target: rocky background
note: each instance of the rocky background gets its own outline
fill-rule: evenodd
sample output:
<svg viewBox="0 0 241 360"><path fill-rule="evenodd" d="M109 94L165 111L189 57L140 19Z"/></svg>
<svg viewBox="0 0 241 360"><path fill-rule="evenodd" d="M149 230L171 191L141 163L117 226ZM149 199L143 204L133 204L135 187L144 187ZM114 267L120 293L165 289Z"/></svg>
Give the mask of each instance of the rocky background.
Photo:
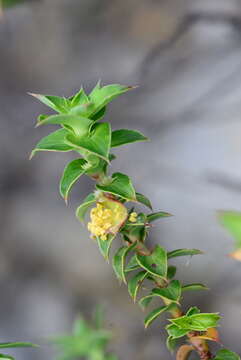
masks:
<svg viewBox="0 0 241 360"><path fill-rule="evenodd" d="M141 130L152 139L151 143L130 145L117 152L120 156L113 164L113 171L118 169L131 176L137 189L153 199L154 208L168 211L176 215L161 222L152 230L152 240L169 248L192 247L202 249L206 255L179 261L179 278L186 282L203 282L212 289L208 292L185 295L185 306L198 305L204 311L218 311L224 315L221 331L222 343L241 354L240 334L241 326L241 265L226 256L232 249L232 239L217 223L216 209L241 209L241 1L237 0L60 0L28 0L25 4L6 11L0 19L0 140L0 332L1 341L24 340L39 342L41 338L62 333L70 329L73 320L79 312L90 315L97 304L104 304L106 311L106 327L114 331L115 337L113 348L123 360L173 359L164 346L165 337L158 322L145 332L142 323L144 315L128 296L126 286L119 286L110 267L104 262L95 245L75 218L74 209L91 188L90 180L83 178L75 188L68 208L59 196L57 184L65 163L72 158L71 154L40 153L29 163L28 156L36 141L49 132L49 128L33 129L37 115L47 109L25 93L29 91L69 96L83 84L88 91L101 78L103 83L116 82L141 85L138 89L113 102L108 113L114 128L127 127ZM18 360L39 360L52 358L52 351L47 345L37 350L17 350Z"/></svg>

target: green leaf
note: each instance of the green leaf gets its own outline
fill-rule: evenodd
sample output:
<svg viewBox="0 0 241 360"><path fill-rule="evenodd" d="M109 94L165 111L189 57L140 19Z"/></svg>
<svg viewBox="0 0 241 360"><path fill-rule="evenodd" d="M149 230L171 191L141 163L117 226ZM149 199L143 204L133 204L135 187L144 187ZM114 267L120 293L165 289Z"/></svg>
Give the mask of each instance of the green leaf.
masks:
<svg viewBox="0 0 241 360"><path fill-rule="evenodd" d="M64 129L60 129L56 131L51 133L47 136L41 139L37 144L33 150L30 157L31 159L35 154L36 152L41 151L50 151L63 152L67 152L73 150L73 146L68 145L65 141L65 136L67 135L68 131Z"/></svg>
<svg viewBox="0 0 241 360"><path fill-rule="evenodd" d="M76 106L85 104L89 102L89 98L88 97L85 93L84 89L82 87L75 95L70 98L69 99L71 103L71 107L75 107Z"/></svg>
<svg viewBox="0 0 241 360"><path fill-rule="evenodd" d="M123 129L119 129L121 130L116 130L112 132L111 148L112 147L116 147L130 143L141 141L146 141L149 139L148 138L144 136L144 135L137 131L133 130Z"/></svg>
<svg viewBox="0 0 241 360"><path fill-rule="evenodd" d="M99 248L100 251L104 258L108 261L109 261L109 254L112 243L116 235L108 234L108 236L107 240L102 240L98 237L97 236L97 241Z"/></svg>
<svg viewBox="0 0 241 360"><path fill-rule="evenodd" d="M0 353L0 359L5 360L15 360L15 358L9 355Z"/></svg>
<svg viewBox="0 0 241 360"><path fill-rule="evenodd" d="M126 273L139 269L140 266L139 265L136 258L136 254L132 256L129 262L125 268L125 271Z"/></svg>
<svg viewBox="0 0 241 360"><path fill-rule="evenodd" d="M85 137L88 133L91 125L93 124L92 120L82 116L70 114L66 114L62 115L63 114L59 115L53 115L48 117L43 120L42 120L37 123L37 126L49 124L52 124L64 126L67 130L71 129L71 132L79 138Z"/></svg>
<svg viewBox="0 0 241 360"><path fill-rule="evenodd" d="M7 342L3 343L0 343L0 348L21 348L34 347L38 347L38 345L28 342Z"/></svg>
<svg viewBox="0 0 241 360"><path fill-rule="evenodd" d="M32 96L36 98L43 103L57 112L62 113L67 113L69 109L70 105L70 103L67 99L56 96L43 95L31 93L28 93Z"/></svg>
<svg viewBox="0 0 241 360"><path fill-rule="evenodd" d="M106 112L106 107L104 106L105 107L101 108L98 112L93 115L90 116L91 120L96 121L97 121L101 120L104 116Z"/></svg>
<svg viewBox="0 0 241 360"><path fill-rule="evenodd" d="M215 360L240 360L240 356L237 354L227 349L222 349L218 351L214 359Z"/></svg>
<svg viewBox="0 0 241 360"><path fill-rule="evenodd" d="M133 299L134 303L136 300L137 294L142 284L142 283L148 274L148 272L144 271L140 271L128 281L128 291L130 295Z"/></svg>
<svg viewBox="0 0 241 360"><path fill-rule="evenodd" d="M177 280L172 280L169 285L165 288L156 288L152 290L152 294L153 294L156 296L160 296L162 299L170 301L177 303L179 303L179 302L181 295L181 286L179 281Z"/></svg>
<svg viewBox="0 0 241 360"><path fill-rule="evenodd" d="M92 127L91 133L87 136L79 138L69 133L66 137L66 143L81 150L86 150L102 158L109 163L109 155L111 136L111 129L109 123L100 123Z"/></svg>
<svg viewBox="0 0 241 360"><path fill-rule="evenodd" d="M126 283L125 270L125 263L126 257L131 250L133 250L136 245L136 243L135 243L130 246L124 246L118 249L118 250L114 256L113 259L112 265L116 275L119 280L124 282L125 283Z"/></svg>
<svg viewBox="0 0 241 360"><path fill-rule="evenodd" d="M131 201L135 201L135 192L134 188L130 179L127 175L120 173L114 173L112 176L112 182L108 185L100 185L98 184L96 185L97 189L116 195L124 199Z"/></svg>
<svg viewBox="0 0 241 360"><path fill-rule="evenodd" d="M221 223L230 233L234 238L236 243L235 244L236 248L239 249L241 248L241 214L240 212L232 211L220 211L218 214L219 219Z"/></svg>
<svg viewBox="0 0 241 360"><path fill-rule="evenodd" d="M147 317L146 317L144 321L145 327L146 328L156 319L163 313L168 310L168 306L162 306L155 309L149 313Z"/></svg>
<svg viewBox="0 0 241 360"><path fill-rule="evenodd" d="M153 275L161 278L166 279L167 275L167 254L165 249L158 245L157 245L150 256L137 254L137 262L138 262L140 266Z"/></svg>
<svg viewBox="0 0 241 360"><path fill-rule="evenodd" d="M150 303L153 299L153 295L148 295L142 298L138 301L139 306L143 309L141 310L145 310L148 307Z"/></svg>
<svg viewBox="0 0 241 360"><path fill-rule="evenodd" d="M196 255L203 254L203 252L199 250L195 249L177 249L175 250L167 253L168 260L170 258L172 258L181 256L185 256L189 255L191 256Z"/></svg>
<svg viewBox="0 0 241 360"><path fill-rule="evenodd" d="M171 279L175 276L177 269L175 266L170 265L169 267L168 265L167 278L170 279Z"/></svg>
<svg viewBox="0 0 241 360"><path fill-rule="evenodd" d="M106 105L118 96L124 93L133 88L133 87L128 86L124 86L117 84L108 85L101 88L99 84L97 84L97 85L92 91L89 95L89 100L95 104L95 114L99 111Z"/></svg>
<svg viewBox="0 0 241 360"><path fill-rule="evenodd" d="M79 220L83 222L84 220L85 215L89 208L89 207L93 205L96 201L95 195L92 193L90 193L84 200L82 204L78 207L76 211L76 215Z"/></svg>
<svg viewBox="0 0 241 360"><path fill-rule="evenodd" d="M218 313L198 313L200 314L196 314L189 316L185 315L181 317L175 319L171 319L170 321L181 329L187 329L197 331L204 331L208 329L208 328L217 327L220 317Z"/></svg>
<svg viewBox="0 0 241 360"><path fill-rule="evenodd" d="M157 212L147 215L147 219L149 223L153 222L154 221L164 217L168 217L172 216L172 215L166 212Z"/></svg>
<svg viewBox="0 0 241 360"><path fill-rule="evenodd" d="M177 326L174 324L170 324L166 326L166 330L167 330L169 337L170 335L173 339L177 339L182 337L186 335L190 330L188 329L182 329Z"/></svg>
<svg viewBox="0 0 241 360"><path fill-rule="evenodd" d="M136 198L137 202L144 204L146 206L152 210L152 206L150 200L142 194L137 192L136 193Z"/></svg>
<svg viewBox="0 0 241 360"><path fill-rule="evenodd" d="M196 307L192 307L187 311L186 316L190 316L195 314L199 314L200 312L200 310Z"/></svg>
<svg viewBox="0 0 241 360"><path fill-rule="evenodd" d="M189 291L204 290L209 290L206 286L200 283L195 283L191 284L187 284L183 286L182 287L182 291Z"/></svg>
<svg viewBox="0 0 241 360"><path fill-rule="evenodd" d="M85 173L85 169L84 165L88 163L83 159L76 159L72 161L65 167L62 177L60 181L60 193L63 198L67 201L69 193L71 189L74 184L79 178L79 177Z"/></svg>

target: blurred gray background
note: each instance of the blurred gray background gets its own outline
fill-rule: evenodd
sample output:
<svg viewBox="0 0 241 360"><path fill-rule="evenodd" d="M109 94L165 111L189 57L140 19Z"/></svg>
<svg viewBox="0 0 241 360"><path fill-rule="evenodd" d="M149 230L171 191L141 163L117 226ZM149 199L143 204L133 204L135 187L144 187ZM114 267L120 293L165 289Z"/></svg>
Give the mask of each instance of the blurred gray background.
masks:
<svg viewBox="0 0 241 360"><path fill-rule="evenodd" d="M84 177L75 187L70 200L70 205L66 207L58 192L58 182L64 166L75 155L69 154L40 153L30 163L28 156L37 141L50 131L51 127L33 129L37 115L49 110L28 95L27 91L69 96L83 84L88 91L100 79L105 83L139 84L139 88L111 103L107 117L115 129L125 127L141 130L153 140L149 143L130 145L115 152L121 156L112 164L113 169L128 173L133 179L136 189L152 198L155 211L160 209L174 213L174 217L159 222L152 230L151 241L159 243L171 250L182 247L201 248L206 254L202 256L175 261L179 266L178 277L184 282L203 282L212 290L204 293L186 293L184 300L185 306L198 305L204 311L218 311L224 315L220 331L223 344L235 351L241 352L240 336L241 324L241 265L226 256L232 249L232 238L217 224L216 209L241 209L241 0L35 0L5 11L0 20L0 223L0 341L17 340L30 340L38 342L40 338L68 331L76 315L81 312L89 316L98 303L106 307L106 327L114 331L115 337L112 347L123 360L172 359L164 344L165 338L160 329L166 322L157 322L145 332L142 322L145 316L138 307L132 303L125 286L119 286L111 269L102 258L96 246L74 215L75 208L94 185ZM52 350L45 346L37 350L19 350L15 352L19 360L51 358Z"/></svg>

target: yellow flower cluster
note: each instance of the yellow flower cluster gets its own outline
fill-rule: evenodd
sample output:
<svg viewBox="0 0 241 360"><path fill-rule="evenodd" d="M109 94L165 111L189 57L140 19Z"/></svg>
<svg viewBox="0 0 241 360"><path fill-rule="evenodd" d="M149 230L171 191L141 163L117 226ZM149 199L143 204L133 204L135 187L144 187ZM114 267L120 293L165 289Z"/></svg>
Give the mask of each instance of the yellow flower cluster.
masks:
<svg viewBox="0 0 241 360"><path fill-rule="evenodd" d="M90 214L91 222L88 223L88 229L94 237L98 237L102 240L107 240L107 235L110 233L114 234L117 233L120 227L127 218L127 211L125 207L120 203L116 201L109 200L105 200L105 201L98 203L96 207L92 209Z"/></svg>
<svg viewBox="0 0 241 360"><path fill-rule="evenodd" d="M133 223L135 223L137 220L137 216L139 215L135 212L132 212L129 217L129 221Z"/></svg>

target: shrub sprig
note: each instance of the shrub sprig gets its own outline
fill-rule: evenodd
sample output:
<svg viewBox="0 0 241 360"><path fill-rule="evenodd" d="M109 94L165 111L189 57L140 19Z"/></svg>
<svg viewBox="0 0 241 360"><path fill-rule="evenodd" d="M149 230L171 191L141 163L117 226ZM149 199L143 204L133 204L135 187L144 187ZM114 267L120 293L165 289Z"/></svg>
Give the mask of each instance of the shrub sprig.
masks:
<svg viewBox="0 0 241 360"><path fill-rule="evenodd" d="M177 268L170 263L174 257L199 255L202 251L195 249L179 249L168 251L160 245L156 245L153 249L148 247L148 235L152 222L170 216L167 212L162 211L154 212L150 201L146 196L136 191L129 176L119 172L109 175L108 167L115 157L111 152L113 148L136 142L149 140L143 134L135 130L124 129L112 130L110 123L103 121L107 105L118 96L134 88L117 84L102 86L98 83L88 96L82 88L70 98L31 94L58 113L54 115L39 115L36 126L47 125L59 125L60 129L53 132L39 141L32 152L31 157L40 151L74 152L79 156L66 166L60 181L60 193L66 202L73 186L82 175L87 175L96 181L95 190L86 196L76 211L77 218L83 222L88 211L92 208L88 225L91 235L96 241L102 255L108 262L112 243L115 239L120 246L112 258L112 266L119 281L127 284L129 293L135 302L144 282L153 288L144 296L139 299L139 304L145 310L155 298L161 299L162 305L149 312L144 321L146 329L155 320L167 311L172 317L166 327L167 335L167 346L172 351L176 348L179 341L186 340L189 344L182 344L177 350L177 359L186 360L193 351L198 353L200 359L205 360L213 358L208 346L208 341L219 342L217 327L220 317L219 313L201 313L197 307L192 307L184 313L181 307L182 294L188 291L207 290L206 286L198 283L190 284L184 284L175 278ZM216 355L215 360L236 360L240 357L228 350L220 350ZM143 205L148 208L148 212L138 212L138 204ZM115 238L120 235L121 241ZM130 202L132 207L127 207Z"/></svg>

